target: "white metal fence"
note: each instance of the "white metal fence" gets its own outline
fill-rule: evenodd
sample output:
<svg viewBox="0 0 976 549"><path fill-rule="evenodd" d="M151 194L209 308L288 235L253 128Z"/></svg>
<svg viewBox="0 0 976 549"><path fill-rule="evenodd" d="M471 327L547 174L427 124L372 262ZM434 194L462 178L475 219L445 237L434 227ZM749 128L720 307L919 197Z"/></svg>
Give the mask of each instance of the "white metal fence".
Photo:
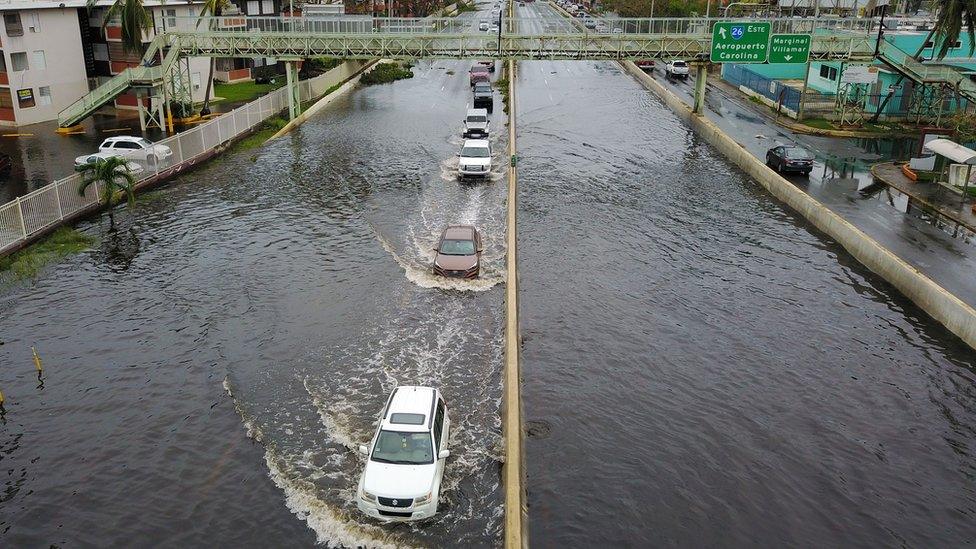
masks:
<svg viewBox="0 0 976 549"><path fill-rule="evenodd" d="M195 163L219 146L245 133L269 118L288 108L287 88L282 87L265 95L258 99L191 129L157 142L170 148L172 154L159 159L153 156L129 159L142 167L136 176L138 186L158 176L166 176ZM0 206L0 255L78 213L97 206L102 186L90 185L83 196L78 194L78 189L82 179L76 172ZM364 64L359 62L346 62L320 76L299 82L300 96L303 102L316 98L333 86L353 75Z"/></svg>

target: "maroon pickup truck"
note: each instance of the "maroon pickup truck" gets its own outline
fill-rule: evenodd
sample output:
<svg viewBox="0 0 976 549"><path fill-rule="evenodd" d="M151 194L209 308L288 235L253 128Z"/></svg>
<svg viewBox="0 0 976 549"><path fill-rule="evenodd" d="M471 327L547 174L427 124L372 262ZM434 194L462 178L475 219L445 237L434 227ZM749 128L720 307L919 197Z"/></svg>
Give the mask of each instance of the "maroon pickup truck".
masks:
<svg viewBox="0 0 976 549"><path fill-rule="evenodd" d="M471 67L469 74L470 81L470 85L473 86L478 82L488 82L490 79L488 68L484 66L479 64Z"/></svg>

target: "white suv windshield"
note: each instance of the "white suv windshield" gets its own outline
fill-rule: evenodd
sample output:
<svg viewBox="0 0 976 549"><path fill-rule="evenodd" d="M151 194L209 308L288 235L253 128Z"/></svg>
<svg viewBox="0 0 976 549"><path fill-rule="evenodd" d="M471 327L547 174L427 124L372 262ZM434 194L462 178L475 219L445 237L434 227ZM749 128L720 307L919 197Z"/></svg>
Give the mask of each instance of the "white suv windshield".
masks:
<svg viewBox="0 0 976 549"><path fill-rule="evenodd" d="M144 138L141 138L136 141L145 148L152 146L152 143Z"/></svg>
<svg viewBox="0 0 976 549"><path fill-rule="evenodd" d="M685 67L686 65L686 63L682 61L677 61L673 62L673 64L674 67Z"/></svg>
<svg viewBox="0 0 976 549"><path fill-rule="evenodd" d="M471 123L483 123L487 121L487 117L483 116L469 116L468 118L468 122Z"/></svg>
<svg viewBox="0 0 976 549"><path fill-rule="evenodd" d="M489 149L486 147L464 147L461 152L461 157L472 158L488 158L490 155Z"/></svg>
<svg viewBox="0 0 976 549"><path fill-rule="evenodd" d="M376 462L399 464L426 464L433 463L433 452L430 434L426 432L401 432L381 430L376 442L371 459Z"/></svg>

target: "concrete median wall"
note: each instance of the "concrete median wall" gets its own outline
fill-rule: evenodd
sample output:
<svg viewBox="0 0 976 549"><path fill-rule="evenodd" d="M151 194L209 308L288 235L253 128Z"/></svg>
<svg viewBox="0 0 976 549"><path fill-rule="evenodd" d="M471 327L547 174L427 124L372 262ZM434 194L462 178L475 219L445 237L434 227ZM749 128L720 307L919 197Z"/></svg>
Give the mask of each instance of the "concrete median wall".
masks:
<svg viewBox="0 0 976 549"><path fill-rule="evenodd" d="M705 117L693 114L689 105L630 62L621 62L622 66L640 82L664 101L666 105L703 138L762 185L767 191L802 215L812 224L839 243L857 260L893 285L907 297L976 350L976 310L937 284L921 272L772 170Z"/></svg>

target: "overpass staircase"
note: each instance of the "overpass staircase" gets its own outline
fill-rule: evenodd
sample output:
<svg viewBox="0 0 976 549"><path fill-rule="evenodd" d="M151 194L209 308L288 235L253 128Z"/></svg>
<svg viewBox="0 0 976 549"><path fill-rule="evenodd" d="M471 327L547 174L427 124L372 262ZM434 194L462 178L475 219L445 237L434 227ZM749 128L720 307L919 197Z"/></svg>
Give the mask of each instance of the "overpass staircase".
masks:
<svg viewBox="0 0 976 549"><path fill-rule="evenodd" d="M910 54L898 48L886 40L882 40L878 47L878 58L901 75L909 79L919 86L940 86L944 88L948 88L972 104L976 104L976 83L967 76L952 66L924 64L917 60Z"/></svg>
<svg viewBox="0 0 976 549"><path fill-rule="evenodd" d="M146 88L158 91L168 83L179 64L180 50L178 44L170 44L161 64L150 65L158 59L160 49L166 44L166 37L159 35L150 43L138 67L127 68L64 109L59 114L59 127L69 127L75 125L95 112L103 106L131 88Z"/></svg>

